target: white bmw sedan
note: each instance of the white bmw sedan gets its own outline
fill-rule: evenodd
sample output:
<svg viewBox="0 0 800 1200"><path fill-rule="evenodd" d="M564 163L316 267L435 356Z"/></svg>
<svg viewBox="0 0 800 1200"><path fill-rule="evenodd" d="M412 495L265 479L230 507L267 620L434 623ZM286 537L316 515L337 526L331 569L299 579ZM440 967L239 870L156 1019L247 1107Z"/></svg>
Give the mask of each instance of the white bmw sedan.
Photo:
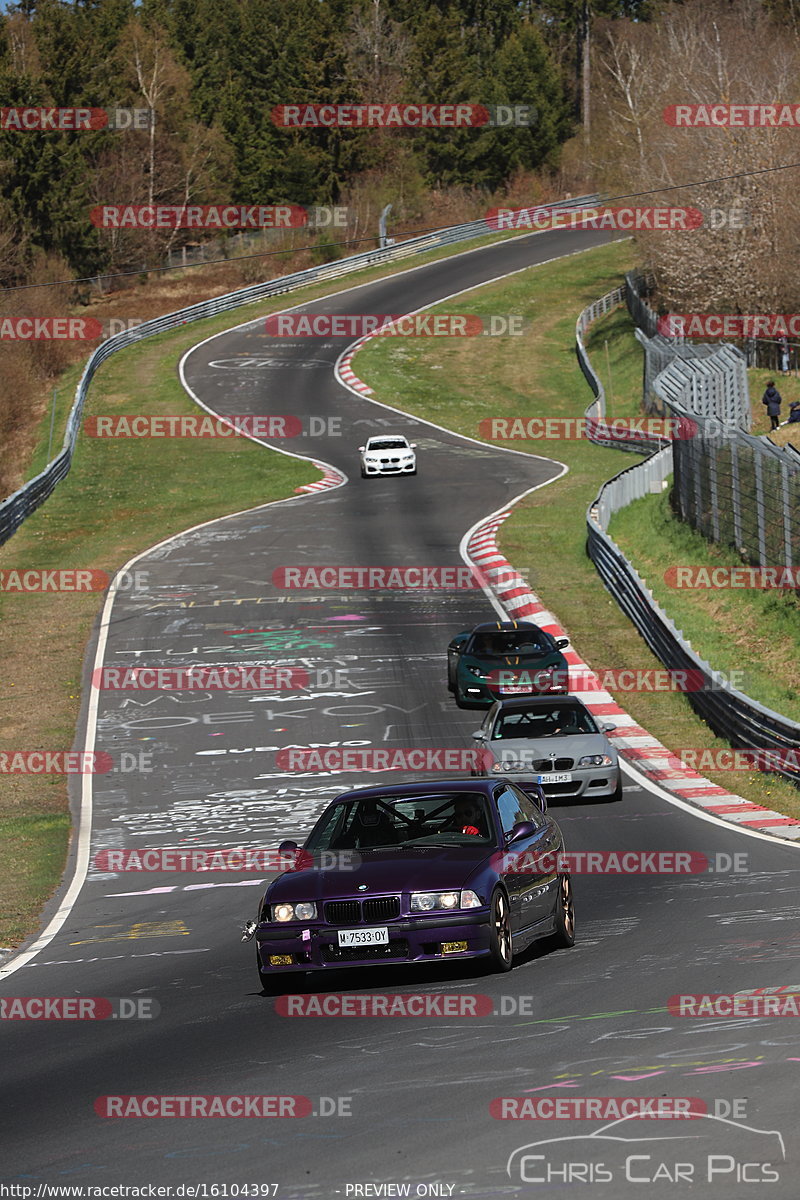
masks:
<svg viewBox="0 0 800 1200"><path fill-rule="evenodd" d="M361 462L361 477L388 474L416 474L417 469L415 452L416 443L409 443L405 436L384 434L370 437L364 446L359 447Z"/></svg>

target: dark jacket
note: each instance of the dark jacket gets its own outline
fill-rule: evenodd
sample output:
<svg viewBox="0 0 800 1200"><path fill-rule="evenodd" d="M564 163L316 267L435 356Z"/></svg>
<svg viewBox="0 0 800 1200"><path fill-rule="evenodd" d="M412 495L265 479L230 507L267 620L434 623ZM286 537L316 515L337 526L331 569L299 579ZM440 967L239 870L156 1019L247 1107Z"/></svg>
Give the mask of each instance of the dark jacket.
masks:
<svg viewBox="0 0 800 1200"><path fill-rule="evenodd" d="M762 398L762 402L767 408L767 412L769 416L776 416L780 414L780 410L782 399L780 394L774 386L766 389Z"/></svg>
<svg viewBox="0 0 800 1200"><path fill-rule="evenodd" d="M790 406L790 414L788 419L789 423L800 422L800 402L793 402Z"/></svg>

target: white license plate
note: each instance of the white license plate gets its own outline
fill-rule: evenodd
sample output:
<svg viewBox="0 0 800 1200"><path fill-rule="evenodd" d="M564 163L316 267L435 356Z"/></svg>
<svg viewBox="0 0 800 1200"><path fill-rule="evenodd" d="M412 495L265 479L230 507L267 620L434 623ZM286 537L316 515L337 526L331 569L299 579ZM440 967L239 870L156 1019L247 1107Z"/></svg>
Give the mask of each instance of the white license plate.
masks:
<svg viewBox="0 0 800 1200"><path fill-rule="evenodd" d="M338 944L340 948L389 944L388 927L375 927L373 928L338 930Z"/></svg>
<svg viewBox="0 0 800 1200"><path fill-rule="evenodd" d="M537 780L538 784L555 783L572 782L572 777L571 773L554 773L552 774L541 774L537 776Z"/></svg>

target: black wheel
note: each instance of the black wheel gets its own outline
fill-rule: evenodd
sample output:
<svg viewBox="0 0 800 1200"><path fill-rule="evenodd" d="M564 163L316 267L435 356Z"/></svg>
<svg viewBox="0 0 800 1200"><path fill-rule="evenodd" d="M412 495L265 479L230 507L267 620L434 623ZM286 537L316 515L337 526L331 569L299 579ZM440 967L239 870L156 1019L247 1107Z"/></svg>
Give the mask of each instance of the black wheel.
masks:
<svg viewBox="0 0 800 1200"><path fill-rule="evenodd" d="M509 903L506 893L497 887L492 896L490 910L490 960L496 972L507 972L512 968L513 952Z"/></svg>
<svg viewBox="0 0 800 1200"><path fill-rule="evenodd" d="M361 477L363 478L367 478L367 474L363 467L362 466L361 473Z"/></svg>
<svg viewBox="0 0 800 1200"><path fill-rule="evenodd" d="M615 789L610 799L615 802L623 800L623 787L621 773L618 777L618 781Z"/></svg>
<svg viewBox="0 0 800 1200"><path fill-rule="evenodd" d="M559 879L559 890L556 904L555 925L553 940L554 947L567 948L573 946L575 942L575 915L573 894L570 875L562 875Z"/></svg>

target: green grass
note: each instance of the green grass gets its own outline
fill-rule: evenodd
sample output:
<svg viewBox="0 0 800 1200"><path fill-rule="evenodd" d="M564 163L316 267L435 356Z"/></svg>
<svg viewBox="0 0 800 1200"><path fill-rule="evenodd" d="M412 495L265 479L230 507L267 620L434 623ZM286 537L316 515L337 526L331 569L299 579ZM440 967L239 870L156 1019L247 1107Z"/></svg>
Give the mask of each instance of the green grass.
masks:
<svg viewBox="0 0 800 1200"><path fill-rule="evenodd" d="M19 944L30 930L31 912L39 912L53 892L53 880L58 878L64 869L70 823L68 813L36 814L0 819L0 841L6 849L4 856L4 873L9 877L3 888L2 931L0 935L0 948Z"/></svg>
<svg viewBox="0 0 800 1200"><path fill-rule="evenodd" d="M457 311L480 314L518 312L532 321L526 338L422 339L405 342L374 339L359 352L353 369L374 388L376 399L470 436L480 438L479 422L488 417L579 417L592 398L574 353L574 325L580 309L617 285L634 263L633 245L627 240L528 271L458 298ZM527 569L532 588L567 630L578 653L595 669L663 669L602 584L586 552L586 510L605 481L639 457L624 451L598 448L585 441L512 441L497 444L554 458L569 465L568 474L522 501L502 527L500 547L516 569ZM625 313L613 313L595 325L588 336L595 367L607 384L605 343L608 339L613 395L608 414L619 417L638 414L642 356ZM728 744L714 736L681 693L621 693L617 699L634 718L669 748L722 748ZM800 793L785 781L757 773L713 772L708 777L760 804L800 817Z"/></svg>
<svg viewBox="0 0 800 1200"><path fill-rule="evenodd" d="M642 380L642 351L634 339L634 325L624 305L594 322L583 341L593 367L605 390L608 416L622 419L641 416ZM591 399L591 392L586 385L587 405Z"/></svg>
<svg viewBox="0 0 800 1200"><path fill-rule="evenodd" d="M800 722L800 603L794 591L747 589L677 589L666 586L663 575L672 565L742 567L741 559L733 548L708 543L700 534L674 517L666 493L638 500L615 515L610 524L610 534L644 577L657 602L670 616L694 650L721 672L743 672L735 677L737 688L771 709Z"/></svg>

